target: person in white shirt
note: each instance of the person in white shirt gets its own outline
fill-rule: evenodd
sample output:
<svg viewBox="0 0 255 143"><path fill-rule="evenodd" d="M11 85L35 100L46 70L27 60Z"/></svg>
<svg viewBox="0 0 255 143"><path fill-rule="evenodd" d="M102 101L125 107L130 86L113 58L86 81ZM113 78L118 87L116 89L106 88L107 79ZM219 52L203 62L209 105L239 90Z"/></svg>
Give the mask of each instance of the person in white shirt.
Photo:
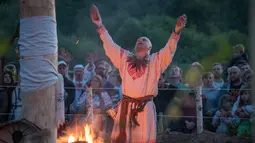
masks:
<svg viewBox="0 0 255 143"><path fill-rule="evenodd" d="M176 26L172 33L172 34L165 47L155 54L150 55L152 45L149 39L145 37L138 38L135 47L135 53L132 53L118 46L112 39L103 24L98 10L96 6L91 6L91 14L92 22L98 26L98 32L103 43L103 47L107 56L108 56L115 67L119 70L122 81L123 97L121 103L118 108L117 114L112 133L111 140L112 143L138 142L155 143L156 141L156 132L157 128L156 123L156 118L155 107L153 101L153 97L157 95L158 91L158 83L160 76L166 69L171 62L175 53L180 36L180 31L185 27L186 21L186 15L183 15L178 18Z"/></svg>

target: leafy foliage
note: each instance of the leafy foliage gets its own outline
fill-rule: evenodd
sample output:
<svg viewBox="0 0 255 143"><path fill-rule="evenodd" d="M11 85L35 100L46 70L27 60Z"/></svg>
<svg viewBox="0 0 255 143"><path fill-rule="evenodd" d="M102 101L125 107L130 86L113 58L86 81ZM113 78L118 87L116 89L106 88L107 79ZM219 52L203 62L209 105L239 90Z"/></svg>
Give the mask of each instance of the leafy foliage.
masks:
<svg viewBox="0 0 255 143"><path fill-rule="evenodd" d="M180 15L184 13L188 16L188 21L187 28L181 33L182 35L178 45L178 49L172 63L180 65L184 68L189 64L196 61L201 62L206 69L210 69L213 62L226 62L232 57L232 46L241 43L247 47L248 23L248 1L228 0L195 0L191 1L183 0L131 0L127 1L121 0L117 1L113 0L96 0L92 1L78 0L73 1L65 0L56 0L56 8L58 27L58 31L59 47L66 47L74 57L72 64L77 63L84 63L84 57L86 53L93 52L104 53L100 39L96 31L96 26L93 25L90 19L89 10L91 3L96 4L99 8L105 25L115 42L125 49L133 50L136 39L141 36L146 36L151 39L153 46L153 53L164 47L174 27L176 18ZM5 55L11 60L14 60L14 49L8 49L8 40L15 30L18 20L18 6L16 0L1 1L0 5L0 56ZM78 44L75 43L79 40Z"/></svg>

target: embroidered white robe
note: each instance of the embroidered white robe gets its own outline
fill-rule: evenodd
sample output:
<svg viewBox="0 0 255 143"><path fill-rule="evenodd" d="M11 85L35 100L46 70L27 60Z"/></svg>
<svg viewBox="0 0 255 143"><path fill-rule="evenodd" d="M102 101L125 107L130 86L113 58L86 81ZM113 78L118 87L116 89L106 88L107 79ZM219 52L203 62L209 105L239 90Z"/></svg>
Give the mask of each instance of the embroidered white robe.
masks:
<svg viewBox="0 0 255 143"><path fill-rule="evenodd" d="M158 93L158 81L160 76L165 70L171 62L174 55L179 38L179 36L173 32L165 47L158 52L150 55L149 60L150 61L147 67L137 72L136 73L136 69L131 69L128 62L126 62L127 56L131 53L128 51L123 49L114 42L111 37L108 33L104 27L97 30L99 31L100 37L103 42L103 46L107 56L108 56L114 65L119 70L122 81L122 90L123 94L133 98L137 98L152 95L156 96ZM137 120L140 125L135 127L130 127L129 123L130 111L131 107L129 103L126 130L126 136L127 134L126 143L156 143L156 132L157 128L156 123L156 116L155 107L153 101L149 101L146 105L143 112L138 112ZM115 142L116 137L119 135L119 123L121 107L121 103L119 105L117 113L117 118L114 124L113 130L111 138L112 142Z"/></svg>

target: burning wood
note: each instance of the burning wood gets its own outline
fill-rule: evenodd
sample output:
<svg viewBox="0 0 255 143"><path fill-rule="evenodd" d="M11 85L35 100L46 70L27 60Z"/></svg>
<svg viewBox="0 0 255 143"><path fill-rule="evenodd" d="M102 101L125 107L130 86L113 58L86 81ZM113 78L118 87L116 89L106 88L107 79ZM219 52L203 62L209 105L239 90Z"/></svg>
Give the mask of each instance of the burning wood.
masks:
<svg viewBox="0 0 255 143"><path fill-rule="evenodd" d="M94 143L92 142L96 143L93 140L92 130L90 126L88 125L86 125L82 128L84 129L79 129L77 132L77 129L69 129L66 134L67 134L66 136L59 139L58 139L57 143Z"/></svg>

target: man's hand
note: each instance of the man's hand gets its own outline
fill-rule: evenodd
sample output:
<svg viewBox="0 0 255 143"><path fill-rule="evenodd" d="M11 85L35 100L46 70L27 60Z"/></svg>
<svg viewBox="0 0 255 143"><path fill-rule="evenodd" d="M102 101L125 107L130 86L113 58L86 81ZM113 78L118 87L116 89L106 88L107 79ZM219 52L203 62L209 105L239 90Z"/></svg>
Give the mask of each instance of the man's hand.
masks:
<svg viewBox="0 0 255 143"><path fill-rule="evenodd" d="M91 5L91 9L90 13L91 17L93 23L97 25L99 27L103 25L102 22L102 20L98 9L95 5Z"/></svg>
<svg viewBox="0 0 255 143"><path fill-rule="evenodd" d="M187 18L185 14L184 14L178 18L176 24L175 28L175 32L178 33L185 27L187 22Z"/></svg>
<svg viewBox="0 0 255 143"><path fill-rule="evenodd" d="M64 48L60 48L59 50L60 52L58 57L63 60L67 63L71 63L70 62L72 59L72 57L70 53Z"/></svg>

